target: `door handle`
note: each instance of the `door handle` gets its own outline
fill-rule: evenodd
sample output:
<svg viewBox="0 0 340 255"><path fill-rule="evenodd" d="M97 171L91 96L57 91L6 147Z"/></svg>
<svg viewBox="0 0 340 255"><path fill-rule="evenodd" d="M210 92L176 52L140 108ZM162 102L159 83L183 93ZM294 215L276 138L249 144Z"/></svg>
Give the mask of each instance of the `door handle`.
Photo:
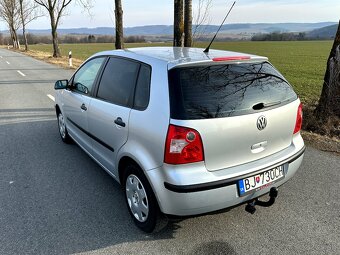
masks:
<svg viewBox="0 0 340 255"><path fill-rule="evenodd" d="M126 126L125 121L124 123L121 117L119 117L113 122L116 124L120 126L125 127Z"/></svg>
<svg viewBox="0 0 340 255"><path fill-rule="evenodd" d="M83 103L80 108L85 111L87 110L87 108L84 103Z"/></svg>

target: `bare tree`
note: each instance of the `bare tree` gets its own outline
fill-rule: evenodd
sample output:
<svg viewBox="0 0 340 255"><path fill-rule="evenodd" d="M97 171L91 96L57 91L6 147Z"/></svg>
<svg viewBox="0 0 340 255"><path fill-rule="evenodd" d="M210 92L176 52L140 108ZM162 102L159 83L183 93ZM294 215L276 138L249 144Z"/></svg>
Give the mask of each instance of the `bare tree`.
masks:
<svg viewBox="0 0 340 255"><path fill-rule="evenodd" d="M340 20L339 23L336 35L334 41L327 63L327 68L325 73L323 86L321 96L319 100L319 103L317 107L315 112L317 117L325 122L332 116L336 116L340 119Z"/></svg>
<svg viewBox="0 0 340 255"><path fill-rule="evenodd" d="M19 2L19 12L22 29L23 36L25 47L25 51L28 51L28 42L26 32L26 25L30 23L32 21L43 15L40 15L39 9L36 3L26 0L18 0Z"/></svg>
<svg viewBox="0 0 340 255"><path fill-rule="evenodd" d="M206 25L209 23L209 14L212 4L212 0L198 0L197 7L194 12L193 15L194 23L192 35L194 41L201 37L205 32Z"/></svg>
<svg viewBox="0 0 340 255"><path fill-rule="evenodd" d="M58 37L57 30L60 20L63 15L65 15L65 10L71 3L75 1L82 5L84 8L88 9L91 7L90 4L90 0L34 0L34 2L41 6L48 11L49 17L50 17L51 29L53 48L53 57L61 57L61 53L59 47Z"/></svg>
<svg viewBox="0 0 340 255"><path fill-rule="evenodd" d="M192 0L185 0L184 9L184 46L187 47L191 47L192 45Z"/></svg>
<svg viewBox="0 0 340 255"><path fill-rule="evenodd" d="M174 39L173 46L181 47L183 46L183 42L184 24L184 9L183 0L174 0Z"/></svg>
<svg viewBox="0 0 340 255"><path fill-rule="evenodd" d="M17 30L18 30L20 25L19 8L18 1L16 0L0 0L0 16L7 24L8 25L13 44L13 47L17 49L18 48L20 47L17 34Z"/></svg>
<svg viewBox="0 0 340 255"><path fill-rule="evenodd" d="M115 0L115 30L116 34L115 47L116 49L120 49L124 48L124 42L123 44L124 39L123 34L123 12L122 7L121 0Z"/></svg>

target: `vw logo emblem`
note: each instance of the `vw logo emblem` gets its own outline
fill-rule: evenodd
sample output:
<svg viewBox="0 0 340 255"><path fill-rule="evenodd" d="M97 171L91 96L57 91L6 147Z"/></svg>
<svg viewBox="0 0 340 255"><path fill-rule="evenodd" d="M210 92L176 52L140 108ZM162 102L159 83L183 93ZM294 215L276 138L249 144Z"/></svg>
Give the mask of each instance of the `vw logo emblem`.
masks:
<svg viewBox="0 0 340 255"><path fill-rule="evenodd" d="M267 124L267 120L265 116L260 116L257 120L257 127L259 130L263 130L266 126Z"/></svg>

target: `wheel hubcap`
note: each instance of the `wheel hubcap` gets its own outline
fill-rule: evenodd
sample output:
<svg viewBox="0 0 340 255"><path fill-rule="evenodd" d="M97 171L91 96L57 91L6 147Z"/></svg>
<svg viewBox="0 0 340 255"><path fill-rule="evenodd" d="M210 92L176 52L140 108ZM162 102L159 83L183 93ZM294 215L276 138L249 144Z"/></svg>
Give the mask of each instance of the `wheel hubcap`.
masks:
<svg viewBox="0 0 340 255"><path fill-rule="evenodd" d="M60 113L58 116L59 131L62 138L65 138L66 136L66 129L64 119L62 114Z"/></svg>
<svg viewBox="0 0 340 255"><path fill-rule="evenodd" d="M132 199L133 203L136 205L137 205L139 201L139 197L137 192L134 192Z"/></svg>
<svg viewBox="0 0 340 255"><path fill-rule="evenodd" d="M145 222L147 219L149 211L147 195L143 185L137 176L136 176L132 174L130 175L129 175L126 181L126 196L129 207L132 213L137 220L141 222Z"/></svg>

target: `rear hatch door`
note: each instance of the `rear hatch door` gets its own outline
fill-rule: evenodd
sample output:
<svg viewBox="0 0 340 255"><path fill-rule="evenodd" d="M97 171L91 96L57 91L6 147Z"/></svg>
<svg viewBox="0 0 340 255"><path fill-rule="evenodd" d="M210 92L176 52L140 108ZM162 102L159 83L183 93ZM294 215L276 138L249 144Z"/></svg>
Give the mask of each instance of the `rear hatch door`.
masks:
<svg viewBox="0 0 340 255"><path fill-rule="evenodd" d="M174 68L169 71L169 82L171 113L172 123L196 129L200 134L203 142L205 162L208 171L214 171L254 161L278 152L286 148L291 144L299 101L296 94L288 83L278 71L269 62L239 63L183 67Z"/></svg>

